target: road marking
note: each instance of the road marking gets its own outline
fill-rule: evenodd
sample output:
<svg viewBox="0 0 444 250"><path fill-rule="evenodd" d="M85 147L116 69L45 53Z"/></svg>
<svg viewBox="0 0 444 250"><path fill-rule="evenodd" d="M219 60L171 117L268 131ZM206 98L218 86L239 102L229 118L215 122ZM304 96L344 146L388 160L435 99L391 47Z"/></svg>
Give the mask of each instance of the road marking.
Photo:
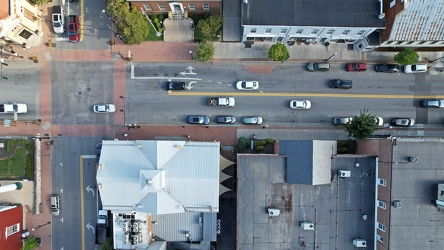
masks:
<svg viewBox="0 0 444 250"><path fill-rule="evenodd" d="M131 61L130 65L131 69L131 79L135 79L156 80L171 80L169 81L176 80L183 80L198 81L202 80L201 78L197 78L179 77L172 77L168 76L160 77L142 77L144 76L138 77L140 76L136 77L134 74L134 65ZM191 67L193 69L190 65L187 69L188 69ZM195 74L194 71L193 74Z"/></svg>
<svg viewBox="0 0 444 250"><path fill-rule="evenodd" d="M80 193L81 211L81 224L82 246L82 250L85 250L85 239L84 214L84 202L83 183L83 157L84 156L80 155Z"/></svg>
<svg viewBox="0 0 444 250"><path fill-rule="evenodd" d="M88 159L94 158L97 156L95 155L83 155L83 158Z"/></svg>
<svg viewBox="0 0 444 250"><path fill-rule="evenodd" d="M401 95L397 94L389 95L365 94L338 94L316 93L273 93L251 92L247 93L243 92L200 92L176 91L168 92L168 95L175 96L261 96L284 97L322 97L327 98L331 97L350 98L357 98L380 99L420 99L433 98L440 99L444 98L444 95Z"/></svg>
<svg viewBox="0 0 444 250"><path fill-rule="evenodd" d="M79 40L82 41L83 41L84 35L84 0L81 0L80 3L80 28L79 26L80 31L80 35Z"/></svg>

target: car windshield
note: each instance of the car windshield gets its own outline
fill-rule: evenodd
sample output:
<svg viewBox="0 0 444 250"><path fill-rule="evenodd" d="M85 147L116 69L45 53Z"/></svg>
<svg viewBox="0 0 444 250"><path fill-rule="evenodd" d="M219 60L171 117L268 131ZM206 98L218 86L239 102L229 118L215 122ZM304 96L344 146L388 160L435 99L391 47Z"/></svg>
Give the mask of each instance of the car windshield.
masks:
<svg viewBox="0 0 444 250"><path fill-rule="evenodd" d="M412 65L411 67L412 71L416 71L416 67L417 69L416 65Z"/></svg>
<svg viewBox="0 0 444 250"><path fill-rule="evenodd" d="M246 88L247 87L247 83L246 82L242 82L242 86L241 84L242 88Z"/></svg>

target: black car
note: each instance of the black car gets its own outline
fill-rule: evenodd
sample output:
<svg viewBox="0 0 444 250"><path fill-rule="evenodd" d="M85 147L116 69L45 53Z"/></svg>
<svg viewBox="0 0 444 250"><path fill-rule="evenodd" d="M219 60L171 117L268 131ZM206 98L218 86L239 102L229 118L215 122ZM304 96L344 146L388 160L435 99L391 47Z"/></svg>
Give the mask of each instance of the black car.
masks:
<svg viewBox="0 0 444 250"><path fill-rule="evenodd" d="M421 106L424 108L444 108L444 100L432 99L428 100L424 100L421 102Z"/></svg>
<svg viewBox="0 0 444 250"><path fill-rule="evenodd" d="M172 81L170 82L166 82L165 85L165 89L168 90L185 90L185 82L176 82Z"/></svg>
<svg viewBox="0 0 444 250"><path fill-rule="evenodd" d="M388 73L395 73L399 71L400 67L399 65L395 64L377 64L376 66L375 64L375 69L377 72Z"/></svg>
<svg viewBox="0 0 444 250"><path fill-rule="evenodd" d="M349 80L334 79L330 81L330 87L333 88L348 89L352 88L352 82L353 81Z"/></svg>

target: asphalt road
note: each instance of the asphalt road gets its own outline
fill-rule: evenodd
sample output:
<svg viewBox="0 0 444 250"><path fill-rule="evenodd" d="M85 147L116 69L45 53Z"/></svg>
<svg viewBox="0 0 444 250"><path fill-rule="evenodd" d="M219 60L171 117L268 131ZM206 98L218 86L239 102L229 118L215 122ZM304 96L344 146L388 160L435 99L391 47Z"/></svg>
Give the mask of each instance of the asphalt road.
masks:
<svg viewBox="0 0 444 250"><path fill-rule="evenodd" d="M182 125L186 123L186 117L193 114L208 115L213 120L219 115L234 115L238 118L246 116L262 116L266 124L275 125L330 125L333 116L351 116L359 114L361 110L368 109L372 114L383 117L386 122L395 117L409 117L417 119L417 124L442 124L441 110L423 109L419 107L420 101L425 98L444 97L443 77L424 74L407 74L403 73L387 74L375 72L372 68L365 72L348 72L344 70L346 64L333 64L331 71L319 73L306 72L305 64L279 65L271 73L261 75L249 73L242 65L220 65L212 66L197 64L179 64L175 63L149 64L136 63L133 70L127 67L126 123L151 124L175 124ZM236 107L208 107L207 97L232 96L236 98ZM170 80L186 81L190 89L171 93L163 89L164 82ZM234 83L239 80L258 80L260 86L258 91L237 91ZM349 90L331 89L328 85L329 79L353 79L353 88ZM309 99L312 103L311 110L291 110L288 102L293 99Z"/></svg>

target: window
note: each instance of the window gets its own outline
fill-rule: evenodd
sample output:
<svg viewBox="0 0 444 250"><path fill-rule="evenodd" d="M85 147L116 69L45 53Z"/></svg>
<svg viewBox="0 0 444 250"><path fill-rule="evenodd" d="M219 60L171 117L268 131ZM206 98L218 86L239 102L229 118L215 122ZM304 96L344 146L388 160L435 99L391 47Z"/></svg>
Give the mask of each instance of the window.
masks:
<svg viewBox="0 0 444 250"><path fill-rule="evenodd" d="M272 29L271 28L267 28L265 32L266 33L268 34L271 33Z"/></svg>
<svg viewBox="0 0 444 250"><path fill-rule="evenodd" d="M415 41L410 41L406 44L413 44L414 42Z"/></svg>
<svg viewBox="0 0 444 250"><path fill-rule="evenodd" d="M419 44L423 44L427 42L428 41L423 41L419 42Z"/></svg>
<svg viewBox="0 0 444 250"><path fill-rule="evenodd" d="M20 224L17 224L13 225L9 227L6 228L6 237L7 237L13 234L18 232L20 229Z"/></svg>
<svg viewBox="0 0 444 250"><path fill-rule="evenodd" d="M377 234L376 237L377 240L381 242L383 242L383 237Z"/></svg>
<svg viewBox="0 0 444 250"><path fill-rule="evenodd" d="M378 199L378 207L385 209L386 209L386 202L382 201L379 201Z"/></svg>
<svg viewBox="0 0 444 250"><path fill-rule="evenodd" d="M384 225L380 223L378 223L378 229L384 232L386 231L386 229L385 225Z"/></svg>
<svg viewBox="0 0 444 250"><path fill-rule="evenodd" d="M296 34L301 34L303 31L303 29L298 29L296 32Z"/></svg>
<svg viewBox="0 0 444 250"><path fill-rule="evenodd" d="M195 11L196 9L196 8L195 4L188 4L189 10L191 11Z"/></svg>
<svg viewBox="0 0 444 250"><path fill-rule="evenodd" d="M327 34L331 35L332 34L333 34L335 30L332 29L328 31Z"/></svg>
<svg viewBox="0 0 444 250"><path fill-rule="evenodd" d="M163 4L158 4L159 11L160 10L166 10L165 5Z"/></svg>
<svg viewBox="0 0 444 250"><path fill-rule="evenodd" d="M26 30L24 30L18 35L26 39L28 39L32 34L32 33Z"/></svg>
<svg viewBox="0 0 444 250"><path fill-rule="evenodd" d="M145 9L145 10L150 11L152 11L152 9L150 5L151 4L143 4L143 5Z"/></svg>
<svg viewBox="0 0 444 250"><path fill-rule="evenodd" d="M250 31L250 33L256 33L257 29L255 28L251 28Z"/></svg>
<svg viewBox="0 0 444 250"><path fill-rule="evenodd" d="M287 28L283 28L283 30L282 28L280 33L283 34L287 33L288 29Z"/></svg>
<svg viewBox="0 0 444 250"><path fill-rule="evenodd" d="M397 44L398 45L402 44L404 41L398 41Z"/></svg>
<svg viewBox="0 0 444 250"><path fill-rule="evenodd" d="M366 31L367 30L360 30L356 35L356 36L360 36L364 34Z"/></svg>
<svg viewBox="0 0 444 250"><path fill-rule="evenodd" d="M393 41L388 41L384 44L389 44L393 43Z"/></svg>
<svg viewBox="0 0 444 250"><path fill-rule="evenodd" d="M318 29L314 29L311 33L312 34L317 34L319 30Z"/></svg>
<svg viewBox="0 0 444 250"><path fill-rule="evenodd" d="M379 179L379 185L384 186L388 185L387 184L386 180L384 179Z"/></svg>
<svg viewBox="0 0 444 250"><path fill-rule="evenodd" d="M435 44L439 42L437 41L432 41L434 42L430 42L430 44Z"/></svg>
<svg viewBox="0 0 444 250"><path fill-rule="evenodd" d="M343 31L341 35L346 35L352 30L346 30L344 31Z"/></svg>
<svg viewBox="0 0 444 250"><path fill-rule="evenodd" d="M210 10L210 5L206 3L207 4L202 4L203 10L208 11Z"/></svg>

